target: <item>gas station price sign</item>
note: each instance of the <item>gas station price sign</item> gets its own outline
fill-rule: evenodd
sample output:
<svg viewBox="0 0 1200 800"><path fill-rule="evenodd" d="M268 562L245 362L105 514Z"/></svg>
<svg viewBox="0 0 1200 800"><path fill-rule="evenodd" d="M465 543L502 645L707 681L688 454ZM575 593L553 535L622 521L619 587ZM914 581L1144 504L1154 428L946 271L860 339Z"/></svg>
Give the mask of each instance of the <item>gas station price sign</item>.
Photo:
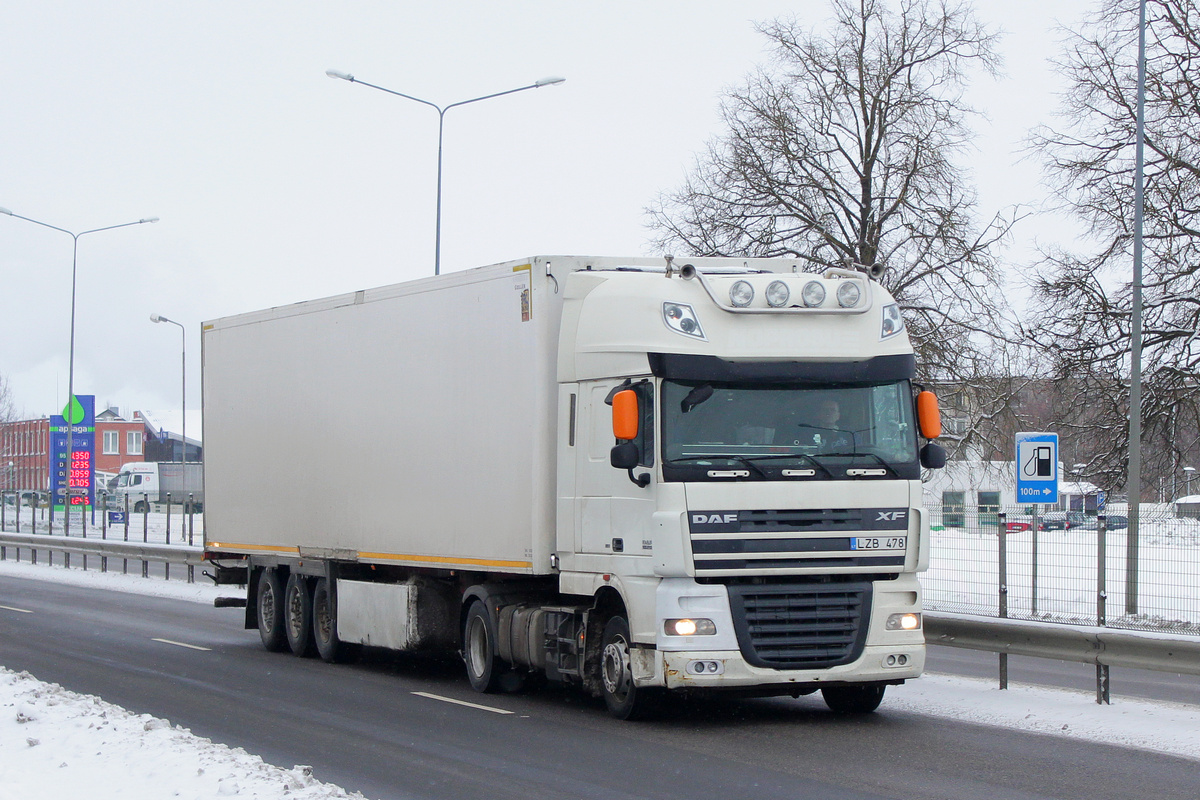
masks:
<svg viewBox="0 0 1200 800"><path fill-rule="evenodd" d="M53 512L63 512L68 508L80 508L90 506L94 504L95 450L95 429L94 396L76 396L63 411L63 415L51 417L50 424L52 455L50 466L50 481ZM68 453L68 438L73 452ZM71 419L68 429L68 415Z"/></svg>

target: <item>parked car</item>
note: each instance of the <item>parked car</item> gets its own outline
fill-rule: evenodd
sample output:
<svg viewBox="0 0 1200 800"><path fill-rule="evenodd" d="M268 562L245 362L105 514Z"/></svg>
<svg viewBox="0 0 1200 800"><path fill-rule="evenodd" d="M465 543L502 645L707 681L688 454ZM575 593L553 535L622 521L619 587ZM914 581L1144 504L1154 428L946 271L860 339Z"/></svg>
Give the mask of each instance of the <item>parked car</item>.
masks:
<svg viewBox="0 0 1200 800"><path fill-rule="evenodd" d="M1128 528L1128 518L1123 515L1109 515L1107 518L1107 530L1118 530ZM1088 530L1098 530L1098 519L1092 516L1081 528Z"/></svg>
<svg viewBox="0 0 1200 800"><path fill-rule="evenodd" d="M1090 519L1094 527L1095 518L1078 511L1063 512L1059 511L1051 511L1038 514L1038 529L1042 531L1057 530L1065 530L1077 528L1086 528ZM1029 531L1032 527L1033 516L1031 515L1014 520L1006 521L1006 532L1011 533Z"/></svg>
<svg viewBox="0 0 1200 800"><path fill-rule="evenodd" d="M49 493L32 490L23 490L18 492L4 493L4 502L8 505L14 505L18 497L20 506L31 506L43 507L49 504Z"/></svg>
<svg viewBox="0 0 1200 800"><path fill-rule="evenodd" d="M1051 511L1041 515L1039 526L1041 530L1068 530L1074 528L1081 528L1087 524L1088 518L1083 512L1073 511Z"/></svg>

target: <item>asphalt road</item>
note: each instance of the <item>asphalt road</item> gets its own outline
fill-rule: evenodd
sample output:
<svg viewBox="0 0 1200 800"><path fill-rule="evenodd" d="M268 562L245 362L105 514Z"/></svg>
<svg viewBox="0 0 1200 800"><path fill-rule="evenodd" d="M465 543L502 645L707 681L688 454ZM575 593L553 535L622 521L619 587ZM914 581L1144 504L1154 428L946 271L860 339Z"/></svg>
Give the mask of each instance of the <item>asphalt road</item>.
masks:
<svg viewBox="0 0 1200 800"><path fill-rule="evenodd" d="M1193 761L886 710L865 718L840 718L827 711L818 696L790 699L673 703L662 719L649 723L622 723L607 717L602 704L573 690L551 687L527 694L482 696L471 692L459 663L372 653L355 665L335 665L263 651L255 632L241 630L239 609L215 609L193 603L106 592L34 580L0 577L0 628L0 664L189 728L196 734L248 750L277 765L312 764L318 777L373 798L486 798L490 800L550 798L799 798L1012 799L1134 797L1195 799L1200 793L1200 776Z"/></svg>

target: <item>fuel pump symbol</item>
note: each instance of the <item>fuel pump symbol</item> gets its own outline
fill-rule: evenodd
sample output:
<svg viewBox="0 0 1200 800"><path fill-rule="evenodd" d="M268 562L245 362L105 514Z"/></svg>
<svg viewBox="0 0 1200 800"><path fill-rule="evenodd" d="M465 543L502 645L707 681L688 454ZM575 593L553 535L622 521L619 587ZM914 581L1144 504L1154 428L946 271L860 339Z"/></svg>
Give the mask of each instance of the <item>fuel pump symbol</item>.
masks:
<svg viewBox="0 0 1200 800"><path fill-rule="evenodd" d="M1044 478L1049 478L1053 477L1052 454L1052 448L1048 446L1038 446L1033 449L1032 454L1022 466L1022 474L1029 477Z"/></svg>

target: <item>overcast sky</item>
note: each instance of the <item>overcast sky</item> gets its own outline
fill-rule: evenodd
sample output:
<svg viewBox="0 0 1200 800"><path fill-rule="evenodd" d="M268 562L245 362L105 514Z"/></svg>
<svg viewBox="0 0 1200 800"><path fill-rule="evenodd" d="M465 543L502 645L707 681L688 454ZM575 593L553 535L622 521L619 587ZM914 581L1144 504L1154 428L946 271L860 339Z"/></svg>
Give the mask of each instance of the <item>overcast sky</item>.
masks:
<svg viewBox="0 0 1200 800"><path fill-rule="evenodd" d="M437 113L425 106L325 76L329 68L443 105L564 75L567 82L453 109L446 113L442 272L539 254L652 255L643 210L659 192L677 186L706 140L718 133L719 95L765 59L765 42L752 23L791 14L816 27L829 15L825 0L611 0L602 4L519 0L510 3L290 0L175 2L43 0L6 4L0 37L0 207L75 232L157 216L162 220L80 238L75 392L96 395L97 405L174 412L180 407L180 329L149 321L157 312L187 327L189 437L199 432L201 321L421 277L433 272ZM982 20L1004 30L1005 77L977 81L969 100L987 115L969 163L979 186L982 214L1045 199L1036 164L1020 161L1019 142L1033 125L1050 120L1060 82L1045 60L1055 51L1055 23L1074 23L1091 3L1083 0L977 0ZM67 392L71 238L21 220L0 216L0 371L10 379L18 409L36 417L61 409ZM1027 222L1009 255L1014 271L1027 262L1031 238L1053 236L1057 226L1044 219Z"/></svg>

